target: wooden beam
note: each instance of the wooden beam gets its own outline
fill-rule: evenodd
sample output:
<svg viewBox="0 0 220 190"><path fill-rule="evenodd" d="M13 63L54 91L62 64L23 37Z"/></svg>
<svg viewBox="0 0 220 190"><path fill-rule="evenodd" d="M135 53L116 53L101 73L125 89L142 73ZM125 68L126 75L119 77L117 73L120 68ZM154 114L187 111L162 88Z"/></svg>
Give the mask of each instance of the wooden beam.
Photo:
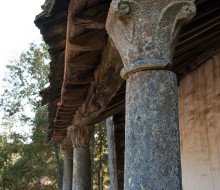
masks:
<svg viewBox="0 0 220 190"><path fill-rule="evenodd" d="M185 51L188 50L193 47L197 47L198 44L206 43L210 40L214 39L219 36L220 24L220 23L198 34L187 40L187 38L184 43L182 42L178 43L175 50L174 58L178 56ZM214 32L211 32L212 31Z"/></svg>
<svg viewBox="0 0 220 190"><path fill-rule="evenodd" d="M77 27L81 27L91 29L103 29L105 28L105 24L109 7L109 2L107 3L102 4L98 6L97 6L87 9L79 14L74 16L73 18L74 26Z"/></svg>
<svg viewBox="0 0 220 190"><path fill-rule="evenodd" d="M40 94L42 98L41 104L44 105L48 104L46 103L51 103L55 101L59 98L60 98L61 92L60 93L61 89L61 86L60 89L58 85L56 88L49 86L50 87L43 89L44 90L40 91Z"/></svg>
<svg viewBox="0 0 220 190"><path fill-rule="evenodd" d="M59 111L65 111L70 112L75 110L78 108L74 105L75 106L69 106L61 105L58 110Z"/></svg>
<svg viewBox="0 0 220 190"><path fill-rule="evenodd" d="M75 51L96 51L101 50L105 47L107 35L106 30L91 30L83 34L76 37L71 37L70 35L69 39L70 45L69 43L69 48L74 50Z"/></svg>
<svg viewBox="0 0 220 190"><path fill-rule="evenodd" d="M97 117L91 121L91 124L95 124L100 122L104 120L112 115L125 111L125 102L123 102L121 103L116 105L112 107L110 108L112 109L107 109L103 112Z"/></svg>
<svg viewBox="0 0 220 190"><path fill-rule="evenodd" d="M90 69L85 71L86 70L79 70L69 69L68 72L66 79L66 83L75 84L88 84L95 80L94 73L94 69Z"/></svg>
<svg viewBox="0 0 220 190"><path fill-rule="evenodd" d="M65 111L61 108L59 108L58 112L59 110L59 117L66 116L72 116L75 111L74 110L66 111L65 109Z"/></svg>
<svg viewBox="0 0 220 190"><path fill-rule="evenodd" d="M188 35L191 36L192 32L195 33L199 32L203 30L203 28L207 28L210 23L214 23L219 17L220 16L219 11L220 11L220 7L216 7L210 11L213 11L210 13L206 11L207 16L205 15L199 15L197 16L201 19L193 19L189 24L185 25L181 31L181 33L179 39L182 39L187 38ZM196 16L195 18L197 18Z"/></svg>
<svg viewBox="0 0 220 190"><path fill-rule="evenodd" d="M77 54L73 53L72 55L68 54L68 61L67 59L68 64L66 65L65 82L67 84L88 84L94 81L94 70L97 66L100 61L100 54L102 54L98 51L94 51L96 52L86 52L78 56L74 56Z"/></svg>
<svg viewBox="0 0 220 190"><path fill-rule="evenodd" d="M62 100L61 104L65 106L79 106L83 103L85 99L85 95L83 94L84 95L73 98L69 99L70 98L64 99Z"/></svg>
<svg viewBox="0 0 220 190"><path fill-rule="evenodd" d="M180 38L179 41L180 39L179 43L178 43L176 48L178 49L178 47L185 43L185 44L190 42L189 41L194 39L198 36L203 34L207 32L207 31L214 30L214 28L215 28L219 27L220 23L220 15L218 16L214 19L201 25L195 29L187 35L183 37Z"/></svg>
<svg viewBox="0 0 220 190"><path fill-rule="evenodd" d="M119 74L123 66L121 58L117 50L111 44L109 40L102 55L101 63L98 67L95 72L95 81L92 83L88 92L86 100L78 110L73 121L74 124L78 125L82 125L89 124L100 114L105 110L110 102L121 86L123 82L123 80Z"/></svg>
<svg viewBox="0 0 220 190"><path fill-rule="evenodd" d="M75 70L86 70L91 69L95 67L99 64L101 55L100 51L94 51L90 52L82 52L84 53L78 56L69 56L68 59L68 68L66 69Z"/></svg>
<svg viewBox="0 0 220 190"><path fill-rule="evenodd" d="M72 120L72 116L67 116L69 115L65 116L55 118L58 120L64 120L62 119L68 120Z"/></svg>
<svg viewBox="0 0 220 190"><path fill-rule="evenodd" d="M55 45L51 46L48 50L48 51L50 55L55 55L53 54L59 53L65 49L66 41L67 40L63 40L61 41Z"/></svg>
<svg viewBox="0 0 220 190"><path fill-rule="evenodd" d="M55 119L54 122L55 124L60 125L58 124L62 125L66 125L71 124L72 119L68 120L64 120L63 118L63 120L59 120Z"/></svg>
<svg viewBox="0 0 220 190"><path fill-rule="evenodd" d="M75 111L68 112L64 111L66 112L60 111L59 112L59 116L58 114L59 118L63 117L66 118L64 117L69 117L73 118L73 113L74 115Z"/></svg>
<svg viewBox="0 0 220 190"><path fill-rule="evenodd" d="M74 99L78 97L80 98L80 97L85 95L87 92L88 87L89 89L89 85L86 84L82 85L78 85L72 84L74 85L68 85L68 87L66 86L67 87L63 90L62 95L62 99L65 100L70 99Z"/></svg>

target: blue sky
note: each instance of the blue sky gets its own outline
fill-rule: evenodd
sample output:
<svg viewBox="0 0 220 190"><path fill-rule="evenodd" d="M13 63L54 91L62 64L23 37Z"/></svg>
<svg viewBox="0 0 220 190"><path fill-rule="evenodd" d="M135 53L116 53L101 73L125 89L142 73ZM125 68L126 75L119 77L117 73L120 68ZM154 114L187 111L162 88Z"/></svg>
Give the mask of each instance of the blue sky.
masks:
<svg viewBox="0 0 220 190"><path fill-rule="evenodd" d="M36 42L40 40L41 36L39 30L35 26L33 22L36 15L41 12L41 6L45 0L5 0L1 2L0 11L0 69L0 87L2 84L2 80L4 76L5 69L5 65L8 64L8 61L19 56L22 51L27 49L29 44L34 41Z"/></svg>

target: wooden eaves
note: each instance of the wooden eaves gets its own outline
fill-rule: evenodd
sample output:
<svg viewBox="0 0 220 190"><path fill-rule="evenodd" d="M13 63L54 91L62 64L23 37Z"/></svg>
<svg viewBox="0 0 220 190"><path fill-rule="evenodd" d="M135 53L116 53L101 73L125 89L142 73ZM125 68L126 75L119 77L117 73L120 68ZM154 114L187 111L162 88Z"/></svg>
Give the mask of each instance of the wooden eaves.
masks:
<svg viewBox="0 0 220 190"><path fill-rule="evenodd" d="M124 110L125 94L126 84L120 76L120 71L123 65L119 54L112 44L105 29L105 24L111 0L83 0L79 1L75 0L46 0L41 14L36 17L35 23L40 30L45 41L50 47L49 52L51 57L49 81L50 83L49 87L41 91L43 105L48 104L49 119L48 136L50 140L61 142L66 135L67 129L71 124L78 125L88 125L96 123L108 117ZM197 7L197 13L196 17L183 27L174 54L172 71L176 73L179 80L192 70L196 68L206 60L220 50L220 0L195 0Z"/></svg>

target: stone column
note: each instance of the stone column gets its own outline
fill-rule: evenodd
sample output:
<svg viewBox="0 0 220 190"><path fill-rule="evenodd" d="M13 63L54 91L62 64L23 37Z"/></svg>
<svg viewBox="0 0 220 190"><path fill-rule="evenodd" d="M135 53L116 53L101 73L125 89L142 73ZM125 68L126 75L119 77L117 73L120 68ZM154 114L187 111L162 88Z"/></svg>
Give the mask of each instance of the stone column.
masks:
<svg viewBox="0 0 220 190"><path fill-rule="evenodd" d="M113 0L110 8L106 26L109 35L120 54L122 58L124 66L121 72L121 76L127 80L126 93L125 160L124 189L129 190L182 190L179 138L178 115L177 83L175 74L170 71L171 63L176 40L179 32L184 21L191 19L195 14L196 9L192 0L140 0L136 1L124 0Z"/></svg>
<svg viewBox="0 0 220 190"><path fill-rule="evenodd" d="M93 131L93 127L91 126L72 126L68 128L68 135L70 138L73 144L74 149L73 158L73 171L72 186L72 190L90 190L92 189L91 184L91 165L90 154L89 143L91 135Z"/></svg>
<svg viewBox="0 0 220 190"><path fill-rule="evenodd" d="M109 164L110 184L110 190L123 190L124 182L124 158L125 138L125 115L124 113L120 113L111 117L106 120L107 135L108 145L108 156Z"/></svg>
<svg viewBox="0 0 220 190"><path fill-rule="evenodd" d="M61 147L61 151L63 155L63 187L62 189L65 190L72 190L72 179L73 163L73 149L72 144L67 138L62 142Z"/></svg>

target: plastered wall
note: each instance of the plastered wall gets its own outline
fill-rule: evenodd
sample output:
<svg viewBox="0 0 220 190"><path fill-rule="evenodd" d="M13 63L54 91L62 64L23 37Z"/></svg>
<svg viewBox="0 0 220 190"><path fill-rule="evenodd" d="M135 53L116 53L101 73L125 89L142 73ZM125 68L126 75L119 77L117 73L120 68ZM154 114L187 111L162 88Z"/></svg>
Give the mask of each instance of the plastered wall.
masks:
<svg viewBox="0 0 220 190"><path fill-rule="evenodd" d="M181 146L182 174L183 184L183 190L220 190L220 53L218 53L197 69L190 73L180 81L179 90L179 106Z"/></svg>

